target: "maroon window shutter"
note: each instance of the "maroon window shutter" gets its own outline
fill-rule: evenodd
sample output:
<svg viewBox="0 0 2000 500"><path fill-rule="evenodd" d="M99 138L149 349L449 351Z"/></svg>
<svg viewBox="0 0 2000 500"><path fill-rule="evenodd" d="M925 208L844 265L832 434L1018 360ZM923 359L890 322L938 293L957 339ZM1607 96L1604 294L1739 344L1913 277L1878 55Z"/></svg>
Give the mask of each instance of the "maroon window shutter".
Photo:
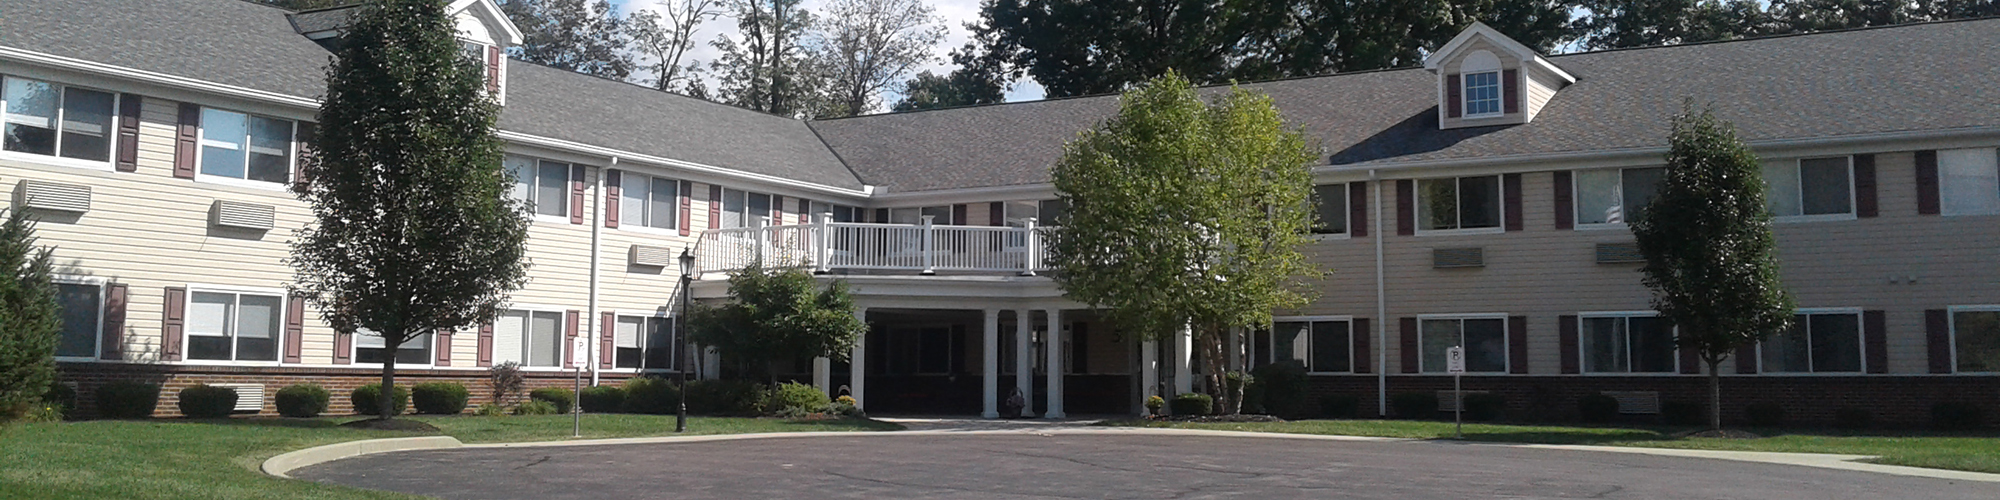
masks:
<svg viewBox="0 0 2000 500"><path fill-rule="evenodd" d="M572 224L583 224L585 219L583 211L586 192L585 178L587 174L587 168L581 165L572 165L570 182L572 189L570 200L570 218Z"/></svg>
<svg viewBox="0 0 2000 500"><path fill-rule="evenodd" d="M435 334L435 366L444 367L452 366L452 362L451 353L454 330L450 328L439 328Z"/></svg>
<svg viewBox="0 0 2000 500"><path fill-rule="evenodd" d="M602 312L600 326L600 354L599 369L614 369L615 351L615 341L614 332L616 325L616 315L611 312Z"/></svg>
<svg viewBox="0 0 2000 500"><path fill-rule="evenodd" d="M1523 227L1521 180L1523 175L1516 173L1503 175L1503 215L1505 231L1521 231Z"/></svg>
<svg viewBox="0 0 2000 500"><path fill-rule="evenodd" d="M1951 336L1948 311L1940 309L1925 310L1926 337L1928 346L1929 372L1935 374L1946 374L1954 372L1952 356Z"/></svg>
<svg viewBox="0 0 2000 500"><path fill-rule="evenodd" d="M1401 346L1400 353L1402 373L1419 373L1420 344L1418 330L1418 319L1405 317L1400 319L1401 335Z"/></svg>
<svg viewBox="0 0 2000 500"><path fill-rule="evenodd" d="M1569 230L1574 228L1574 209L1572 179L1573 173L1569 171L1556 171L1554 175L1554 189L1553 196L1555 208L1555 227L1560 230Z"/></svg>
<svg viewBox="0 0 2000 500"><path fill-rule="evenodd" d="M1352 349L1351 353L1353 372L1359 374L1372 373L1371 337L1370 322L1369 318L1356 318L1351 321L1350 336Z"/></svg>
<svg viewBox="0 0 2000 500"><path fill-rule="evenodd" d="M1744 346L1738 348L1735 355L1736 361L1737 373L1742 374L1754 374L1759 373L1758 367L1759 365L1757 345L1753 344Z"/></svg>
<svg viewBox="0 0 2000 500"><path fill-rule="evenodd" d="M1685 347L1678 347L1680 370L1681 374L1701 374L1702 370L1701 366L1702 362L1698 351L1694 349Z"/></svg>
<svg viewBox="0 0 2000 500"><path fill-rule="evenodd" d="M316 143L316 124L312 122L299 122L297 126L297 134L295 138L298 148L298 157L295 162L293 176L294 191L303 193L309 185L311 168L316 165L317 155L312 145Z"/></svg>
<svg viewBox="0 0 2000 500"><path fill-rule="evenodd" d="M1348 184L1349 219L1350 235L1356 237L1364 237L1368 235L1368 184L1364 182L1353 182Z"/></svg>
<svg viewBox="0 0 2000 500"><path fill-rule="evenodd" d="M1887 373L1887 333L1885 312L1880 310L1868 310L1863 312L1864 355L1866 360L1868 373Z"/></svg>
<svg viewBox="0 0 2000 500"><path fill-rule="evenodd" d="M489 93L498 93L500 86L500 67L502 59L501 49L497 46L488 46L487 63L487 71L486 86Z"/></svg>
<svg viewBox="0 0 2000 500"><path fill-rule="evenodd" d="M1876 160L1876 155L1870 154L1863 154L1853 156L1853 168L1854 172L1856 215L1861 218L1870 218L1878 216L1878 190Z"/></svg>
<svg viewBox="0 0 2000 500"><path fill-rule="evenodd" d="M287 298L284 334L283 362L295 364L302 362L302 344L306 299L299 295L291 295Z"/></svg>
<svg viewBox="0 0 2000 500"><path fill-rule="evenodd" d="M604 226L608 228L618 228L620 219L620 199L622 187L622 171L608 168L605 172L605 221Z"/></svg>
<svg viewBox="0 0 2000 500"><path fill-rule="evenodd" d="M334 364L341 365L351 364L353 351L352 346L353 332L336 332L334 346Z"/></svg>
<svg viewBox="0 0 2000 500"><path fill-rule="evenodd" d="M723 190L721 186L717 185L711 185L710 194L708 200L708 229L718 229L720 225L722 201L721 199Z"/></svg>
<svg viewBox="0 0 2000 500"><path fill-rule="evenodd" d="M137 170L137 159L140 117L143 103L143 96L128 93L119 95L118 142L115 170L122 172L133 172Z"/></svg>
<svg viewBox="0 0 2000 500"><path fill-rule="evenodd" d="M165 292L162 317L162 348L161 357L167 361L182 361L182 349L184 337L184 322L186 291L185 287L166 287Z"/></svg>
<svg viewBox="0 0 2000 500"><path fill-rule="evenodd" d="M956 204L952 206L952 224L957 225L965 225L969 215L969 207L965 204Z"/></svg>
<svg viewBox="0 0 2000 500"><path fill-rule="evenodd" d="M1460 118L1462 114L1460 75L1456 74L1452 74L1445 77L1445 94L1447 114L1447 118Z"/></svg>
<svg viewBox="0 0 2000 500"><path fill-rule="evenodd" d="M783 225L784 223L782 212L782 208L784 204L785 198L781 195L772 195L771 211L770 216L771 225Z"/></svg>
<svg viewBox="0 0 2000 500"><path fill-rule="evenodd" d="M105 297L101 359L110 360L122 360L123 335L126 318L129 288L124 284L109 284L105 290Z"/></svg>
<svg viewBox="0 0 2000 500"><path fill-rule="evenodd" d="M680 236L687 236L691 234L692 192L693 182L679 182L678 190L677 188L680 207L678 230Z"/></svg>
<svg viewBox="0 0 2000 500"><path fill-rule="evenodd" d="M1559 319L1559 341L1561 374L1576 374L1580 373L1579 317L1574 315L1561 315Z"/></svg>
<svg viewBox="0 0 2000 500"><path fill-rule="evenodd" d="M1520 92L1523 86L1517 81L1519 77L1519 71L1515 69L1510 69L1502 71L1501 88L1503 99L1504 113L1512 114L1520 112Z"/></svg>
<svg viewBox="0 0 2000 500"><path fill-rule="evenodd" d="M479 325L476 348L477 354L476 362L479 367L488 367L492 366L492 353L494 345L493 338L494 333L493 324L489 321L483 322Z"/></svg>
<svg viewBox="0 0 2000 500"><path fill-rule="evenodd" d="M1404 179L1396 181L1397 193L1397 234L1406 236L1414 234L1415 223L1414 218L1414 184L1412 180Z"/></svg>
<svg viewBox="0 0 2000 500"><path fill-rule="evenodd" d="M575 368L575 354L569 351L574 349L575 339L579 334L581 312L573 309L565 312L565 343L563 351L564 368Z"/></svg>
<svg viewBox="0 0 2000 500"><path fill-rule="evenodd" d="M1937 152L1933 150L1915 152L1916 179L1918 207L1918 213L1922 215L1936 215L1940 213L1939 174Z"/></svg>
<svg viewBox="0 0 2000 500"><path fill-rule="evenodd" d="M1005 204L1002 202L993 202L989 204L989 226L1003 226L1006 224L1005 215Z"/></svg>
<svg viewBox="0 0 2000 500"><path fill-rule="evenodd" d="M1510 316L1507 320L1509 360L1509 372L1513 374L1529 374L1528 366L1527 345L1527 316Z"/></svg>
<svg viewBox="0 0 2000 500"><path fill-rule="evenodd" d="M799 198L796 203L797 207L797 219L799 224L808 224L812 223L811 203L809 199Z"/></svg>
<svg viewBox="0 0 2000 500"><path fill-rule="evenodd" d="M178 110L178 121L173 176L179 178L194 178L196 170L197 139L201 110L199 105L190 103L180 103Z"/></svg>

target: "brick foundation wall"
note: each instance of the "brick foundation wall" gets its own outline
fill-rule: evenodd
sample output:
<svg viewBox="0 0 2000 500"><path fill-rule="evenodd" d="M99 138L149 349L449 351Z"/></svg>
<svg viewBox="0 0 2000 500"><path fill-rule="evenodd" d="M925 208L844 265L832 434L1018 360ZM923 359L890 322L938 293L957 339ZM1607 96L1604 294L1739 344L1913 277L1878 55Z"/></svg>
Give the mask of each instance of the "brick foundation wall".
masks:
<svg viewBox="0 0 2000 500"><path fill-rule="evenodd" d="M178 417L178 391L197 384L262 384L266 391L264 407L257 415L276 416L275 400L277 391L292 384L313 383L326 388L331 394L327 415L353 415L350 393L357 387L380 381L381 370L366 368L285 367L248 367L126 364L106 363L58 363L60 381L77 383L79 415L90 418L96 416L95 393L97 387L116 381L133 381L158 384L163 388L154 417ZM418 369L399 369L396 375L397 385L406 387L425 382L455 382L465 385L471 395L467 412L493 400L486 371ZM525 397L526 391L544 387L572 388L575 384L572 372L525 372L526 386L520 397ZM634 375L627 373L604 373L599 375L600 385L619 385ZM589 386L589 373L585 371L583 384Z"/></svg>
<svg viewBox="0 0 2000 500"><path fill-rule="evenodd" d="M1739 425L1745 421L1744 410L1751 403L1768 402L1784 406L1789 426L1832 426L1835 413L1842 408L1861 408L1871 412L1877 425L1888 427L1921 427L1929 425L1932 404L1942 401L1967 401L1983 407L1989 424L2000 422L2000 376L1788 376L1721 377L1723 417L1726 424ZM1506 397L1506 420L1534 422L1578 422L1578 399L1605 391L1659 391L1661 403L1677 402L1696 403L1706 411L1709 394L1709 378L1703 376L1598 377L1597 376L1466 376L1463 381L1465 391L1488 391ZM1369 376L1310 376L1310 404L1316 405L1320 396L1331 394L1355 395L1360 399L1359 412L1364 419L1377 415L1377 378ZM1386 382L1391 399L1398 393L1449 390L1454 386L1450 376L1389 376ZM1659 415L1621 415L1621 423L1648 424L1661 422Z"/></svg>

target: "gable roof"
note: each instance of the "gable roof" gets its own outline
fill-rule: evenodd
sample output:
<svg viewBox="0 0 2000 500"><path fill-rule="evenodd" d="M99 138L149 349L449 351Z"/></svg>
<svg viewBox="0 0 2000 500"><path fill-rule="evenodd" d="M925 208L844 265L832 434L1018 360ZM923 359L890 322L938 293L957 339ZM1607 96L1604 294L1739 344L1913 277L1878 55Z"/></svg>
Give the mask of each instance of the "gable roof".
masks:
<svg viewBox="0 0 2000 500"><path fill-rule="evenodd" d="M1341 74L1243 85L1270 94L1286 119L1320 141L1329 165L1384 166L1421 162L1664 147L1669 119L1687 99L1713 104L1718 116L1734 122L1742 139L1753 141L1850 136L1929 130L2000 127L2000 59L2000 18L1904 25L1803 35L1550 56L1579 79L1557 93L1531 124L1438 130L1436 77L1421 68ZM864 181L897 192L987 187L1044 183L1066 140L1116 112L1116 95L878 115L812 122L816 131Z"/></svg>
<svg viewBox="0 0 2000 500"><path fill-rule="evenodd" d="M1575 83L1575 77L1549 61L1536 51L1520 43L1479 21L1475 21L1451 40L1423 60L1423 68L1436 73L1443 61L1452 57L1466 45L1477 39L1482 39L1507 52L1525 64L1540 68L1562 79L1564 83Z"/></svg>

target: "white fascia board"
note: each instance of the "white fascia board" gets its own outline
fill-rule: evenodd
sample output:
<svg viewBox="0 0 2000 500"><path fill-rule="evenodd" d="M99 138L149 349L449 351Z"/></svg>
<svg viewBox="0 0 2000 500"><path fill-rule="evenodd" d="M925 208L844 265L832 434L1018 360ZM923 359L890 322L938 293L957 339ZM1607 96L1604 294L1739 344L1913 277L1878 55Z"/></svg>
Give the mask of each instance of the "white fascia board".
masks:
<svg viewBox="0 0 2000 500"><path fill-rule="evenodd" d="M1048 182L1031 184L907 192L884 192L877 194L870 199L873 207L912 206L932 206L942 204L951 204L1005 201L1018 201L1052 199L1055 195L1053 185Z"/></svg>
<svg viewBox="0 0 2000 500"><path fill-rule="evenodd" d="M1366 178L1369 171L1395 172L1419 169L1469 169L1513 166L1517 168L1494 171L1536 171L1561 170L1567 163L1595 167L1659 165L1669 149L1664 146L1542 154L1530 154L1397 162L1368 162L1336 166L1322 165L1311 170L1321 178ZM1762 156L1837 155L1979 146L2000 138L2000 125L1944 129L1745 141L1752 150ZM1896 146L1882 150L1881 145Z"/></svg>
<svg viewBox="0 0 2000 500"><path fill-rule="evenodd" d="M447 7L447 13L457 13L469 8L477 7L482 10L483 16L489 24L498 25L506 36L507 40L495 40L502 43L502 47L511 47L519 44L524 40L524 36L493 0L456 0Z"/></svg>
<svg viewBox="0 0 2000 500"><path fill-rule="evenodd" d="M1475 38L1484 38L1506 50L1526 64L1540 68L1563 79L1567 83L1574 83L1578 80L1572 75L1541 56L1537 51L1522 44L1480 22L1475 21L1452 40L1424 60L1424 68L1436 74L1443 60L1453 57L1465 45Z"/></svg>
<svg viewBox="0 0 2000 500"><path fill-rule="evenodd" d="M317 109L321 102L316 99L225 84L60 56L10 47L0 46L0 58L11 58L26 62L85 73L133 80L167 87L205 92L250 100Z"/></svg>
<svg viewBox="0 0 2000 500"><path fill-rule="evenodd" d="M865 186L859 190L800 181L774 176L733 170L697 163L655 156L516 132L501 130L498 134L501 139L512 142L617 159L622 163L634 161L709 175L714 177L780 186L806 192L854 198L868 198L873 192L873 186Z"/></svg>

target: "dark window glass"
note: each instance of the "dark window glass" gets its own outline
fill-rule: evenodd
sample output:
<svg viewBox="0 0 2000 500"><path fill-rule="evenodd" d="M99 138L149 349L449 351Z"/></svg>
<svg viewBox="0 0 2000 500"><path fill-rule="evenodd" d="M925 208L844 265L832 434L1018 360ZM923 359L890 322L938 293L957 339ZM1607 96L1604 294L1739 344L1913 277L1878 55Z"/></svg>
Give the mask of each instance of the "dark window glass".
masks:
<svg viewBox="0 0 2000 500"><path fill-rule="evenodd" d="M1841 214L1851 213L1851 184L1849 180L1848 158L1844 157L1837 158L1809 159L1800 161L1800 179L1803 215Z"/></svg>
<svg viewBox="0 0 2000 500"><path fill-rule="evenodd" d="M1461 177L1460 184L1461 228L1487 228L1499 226L1501 216L1500 195L1500 178L1497 176Z"/></svg>
<svg viewBox="0 0 2000 500"><path fill-rule="evenodd" d="M1851 314L1829 314L1825 315L1810 315L1808 320L1812 339L1812 367L1814 372L1857 372L1862 371L1859 316Z"/></svg>
<svg viewBox="0 0 2000 500"><path fill-rule="evenodd" d="M1313 191L1314 218L1311 232L1322 234L1343 234L1347 232L1347 214L1348 206L1346 185L1342 184L1316 185Z"/></svg>
<svg viewBox="0 0 2000 500"><path fill-rule="evenodd" d="M74 88L67 88L64 93L64 110L61 127L61 156L92 161L108 161L112 135L112 112L115 100L111 93Z"/></svg>
<svg viewBox="0 0 2000 500"><path fill-rule="evenodd" d="M1464 332L1468 372L1505 372L1507 368L1507 344L1504 320L1493 317L1493 319L1472 319L1464 320Z"/></svg>
<svg viewBox="0 0 2000 500"><path fill-rule="evenodd" d="M1963 311L1954 313L1952 323L1956 357L1956 367L1959 372L2000 372L2000 311Z"/></svg>
<svg viewBox="0 0 2000 500"><path fill-rule="evenodd" d="M1345 321L1321 321L1312 323L1311 347L1312 351L1311 372L1351 372L1351 356L1349 340L1349 323Z"/></svg>
<svg viewBox="0 0 2000 500"><path fill-rule="evenodd" d="M1643 215L1644 208L1649 205L1657 193L1664 176L1665 168L1639 168L1637 169L1623 169L1622 174L1622 194L1624 210L1628 222L1634 220Z"/></svg>
<svg viewBox="0 0 2000 500"><path fill-rule="evenodd" d="M56 355L66 357L95 357L99 324L101 318L100 286L87 284L58 283L57 287L61 332Z"/></svg>
<svg viewBox="0 0 2000 500"><path fill-rule="evenodd" d="M1307 361L1308 348L1307 344L1311 339L1310 334L1310 324L1305 322L1280 322L1274 324L1273 336L1271 344L1272 352L1272 361L1296 360L1302 363Z"/></svg>
<svg viewBox="0 0 2000 500"><path fill-rule="evenodd" d="M1632 346L1632 372L1669 373L1677 370L1677 349L1674 342L1673 330L1666 321L1658 317L1632 317L1627 319L1628 329Z"/></svg>
<svg viewBox="0 0 2000 500"><path fill-rule="evenodd" d="M60 95L60 88L50 83L7 76L4 80L4 87L0 87L0 99L7 104L4 119L4 150L44 155L54 155L56 151L56 120Z"/></svg>

